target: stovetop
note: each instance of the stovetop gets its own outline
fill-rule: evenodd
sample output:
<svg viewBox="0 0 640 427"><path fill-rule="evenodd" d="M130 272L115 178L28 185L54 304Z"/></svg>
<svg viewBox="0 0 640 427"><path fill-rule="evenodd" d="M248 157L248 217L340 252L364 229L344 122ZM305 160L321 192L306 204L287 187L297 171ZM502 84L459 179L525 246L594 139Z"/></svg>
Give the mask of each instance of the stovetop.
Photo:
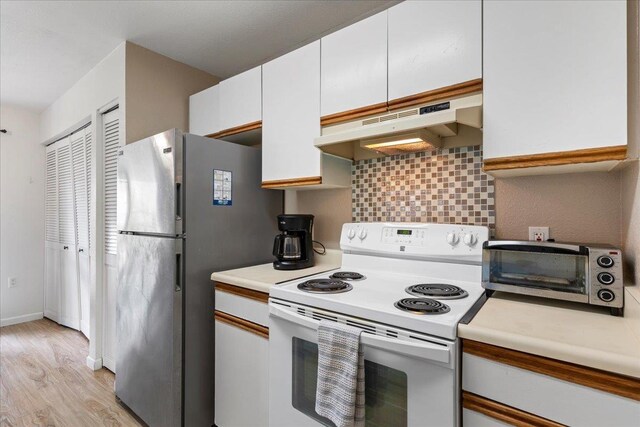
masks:
<svg viewBox="0 0 640 427"><path fill-rule="evenodd" d="M442 277L402 275L391 273L385 274L378 271L358 271L366 276L364 280L350 281L351 290L334 293L312 293L299 289L298 285L310 280L321 279L328 279L331 274L343 269L333 271L276 286L271 289L271 297L348 315L449 339L455 339L458 323L484 292L479 280L475 282L468 282L457 280L448 280ZM459 287L468 293L467 297L456 299L440 299L435 297L427 298L438 302L448 307L448 311L435 314L419 314L399 309L394 305L400 300L420 298L407 292L406 288L413 285L427 283L445 283Z"/></svg>
<svg viewBox="0 0 640 427"><path fill-rule="evenodd" d="M489 237L485 227L458 226L435 224L414 224L370 223L366 224L345 224L342 231L341 244L343 259L341 268L335 270L274 286L270 293L270 297L364 319L452 340L456 338L458 323L484 293L481 283L481 243ZM332 293L325 293L317 290L309 291L310 286L319 279L320 287L331 287L339 289ZM475 233L474 244L463 244L464 234ZM431 287L437 295L427 297L419 292ZM412 295L406 289L416 285L422 285ZM456 291L453 296L440 297L448 290ZM418 313L420 308L425 309L431 313ZM407 238L409 232L418 239ZM457 233L454 240L449 237L452 233ZM343 275L339 272L359 273ZM395 239L396 229L399 237Z"/></svg>

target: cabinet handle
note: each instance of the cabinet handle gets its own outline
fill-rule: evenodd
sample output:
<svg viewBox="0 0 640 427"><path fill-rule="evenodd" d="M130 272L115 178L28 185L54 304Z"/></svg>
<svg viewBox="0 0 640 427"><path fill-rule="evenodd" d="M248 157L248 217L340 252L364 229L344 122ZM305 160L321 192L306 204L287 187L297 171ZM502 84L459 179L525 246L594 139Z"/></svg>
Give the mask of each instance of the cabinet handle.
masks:
<svg viewBox="0 0 640 427"><path fill-rule="evenodd" d="M65 250L68 250L69 247L67 246L63 246L64 251Z"/></svg>
<svg viewBox="0 0 640 427"><path fill-rule="evenodd" d="M79 251L80 253L84 252L84 249L80 248Z"/></svg>

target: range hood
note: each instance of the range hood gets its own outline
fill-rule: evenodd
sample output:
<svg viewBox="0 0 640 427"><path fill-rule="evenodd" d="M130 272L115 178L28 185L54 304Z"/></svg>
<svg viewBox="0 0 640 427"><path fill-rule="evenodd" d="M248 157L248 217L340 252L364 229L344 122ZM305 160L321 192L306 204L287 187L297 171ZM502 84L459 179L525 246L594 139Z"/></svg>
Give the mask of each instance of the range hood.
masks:
<svg viewBox="0 0 640 427"><path fill-rule="evenodd" d="M340 124L327 126L322 129L322 136L316 138L314 142L316 147L327 153L355 160L427 150L439 147L447 147L478 144L482 125L482 94L475 94L385 113L371 117Z"/></svg>

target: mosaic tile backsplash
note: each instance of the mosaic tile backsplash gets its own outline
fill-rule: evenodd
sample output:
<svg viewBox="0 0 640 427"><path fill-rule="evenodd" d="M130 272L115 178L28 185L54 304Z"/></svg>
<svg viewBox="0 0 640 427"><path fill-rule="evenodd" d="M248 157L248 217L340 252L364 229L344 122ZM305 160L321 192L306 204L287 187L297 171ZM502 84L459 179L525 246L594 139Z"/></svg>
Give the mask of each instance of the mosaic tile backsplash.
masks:
<svg viewBox="0 0 640 427"><path fill-rule="evenodd" d="M494 179L482 172L482 146L476 146L451 148L357 161L352 165L352 214L354 222L377 221L449 223L490 226L492 236L495 229L495 194Z"/></svg>

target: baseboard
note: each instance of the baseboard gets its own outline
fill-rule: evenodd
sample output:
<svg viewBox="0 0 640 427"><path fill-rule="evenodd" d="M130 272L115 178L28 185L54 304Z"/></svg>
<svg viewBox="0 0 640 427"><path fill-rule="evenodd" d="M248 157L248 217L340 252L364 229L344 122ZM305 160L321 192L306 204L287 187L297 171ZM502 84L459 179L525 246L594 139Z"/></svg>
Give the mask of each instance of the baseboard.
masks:
<svg viewBox="0 0 640 427"><path fill-rule="evenodd" d="M22 323L42 319L43 317L43 312L38 312L36 313L32 313L24 315L7 318L0 319L0 327L2 327Z"/></svg>
<svg viewBox="0 0 640 427"><path fill-rule="evenodd" d="M103 366L103 362L102 358L93 359L92 357L88 356L87 355L86 362L87 366L91 369L95 371L100 370Z"/></svg>

